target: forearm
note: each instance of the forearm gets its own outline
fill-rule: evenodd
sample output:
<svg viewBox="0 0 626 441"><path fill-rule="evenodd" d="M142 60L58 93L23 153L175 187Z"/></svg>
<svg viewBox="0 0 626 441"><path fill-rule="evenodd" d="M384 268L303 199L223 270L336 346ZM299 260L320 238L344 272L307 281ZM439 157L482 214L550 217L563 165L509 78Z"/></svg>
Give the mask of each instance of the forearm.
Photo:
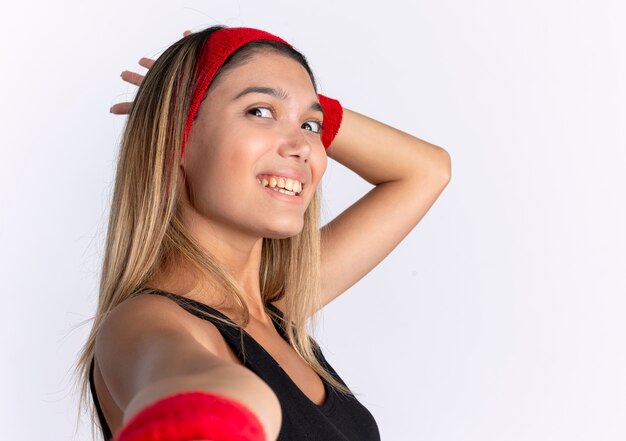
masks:
<svg viewBox="0 0 626 441"><path fill-rule="evenodd" d="M371 184L377 185L387 182L433 176L449 177L450 171L450 156L443 148L429 143L369 117L343 107L343 119L339 130L334 140L327 150L328 156L352 170Z"/></svg>

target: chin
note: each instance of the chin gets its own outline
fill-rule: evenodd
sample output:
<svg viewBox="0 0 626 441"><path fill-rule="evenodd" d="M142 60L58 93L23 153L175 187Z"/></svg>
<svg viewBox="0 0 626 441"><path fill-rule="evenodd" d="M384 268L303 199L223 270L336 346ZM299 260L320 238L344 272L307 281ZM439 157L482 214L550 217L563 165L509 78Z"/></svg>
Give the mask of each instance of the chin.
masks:
<svg viewBox="0 0 626 441"><path fill-rule="evenodd" d="M303 226L303 222L301 222L297 225L286 225L282 228L276 228L271 231L267 232L263 237L274 239L283 239L295 236L301 233Z"/></svg>

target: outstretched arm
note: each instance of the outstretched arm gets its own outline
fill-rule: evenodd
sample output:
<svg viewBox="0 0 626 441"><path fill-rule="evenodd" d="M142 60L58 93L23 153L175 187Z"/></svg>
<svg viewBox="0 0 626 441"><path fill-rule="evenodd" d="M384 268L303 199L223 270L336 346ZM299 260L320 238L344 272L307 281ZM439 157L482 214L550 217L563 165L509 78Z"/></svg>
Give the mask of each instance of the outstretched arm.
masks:
<svg viewBox="0 0 626 441"><path fill-rule="evenodd" d="M215 342L205 333L201 335L191 326L187 312L162 296L140 295L123 302L110 312L99 329L95 345L95 358L109 393L123 414L123 421L116 421L111 427L115 441L172 441L193 440L272 441L277 439L282 423L282 410L279 400L271 388L249 368L222 359L217 354Z"/></svg>
<svg viewBox="0 0 626 441"><path fill-rule="evenodd" d="M451 174L451 160L446 150L354 111L344 108L343 120L337 136L326 151L330 157L353 171L375 187L322 228L321 303L323 307L351 287L382 261L419 222L448 184Z"/></svg>

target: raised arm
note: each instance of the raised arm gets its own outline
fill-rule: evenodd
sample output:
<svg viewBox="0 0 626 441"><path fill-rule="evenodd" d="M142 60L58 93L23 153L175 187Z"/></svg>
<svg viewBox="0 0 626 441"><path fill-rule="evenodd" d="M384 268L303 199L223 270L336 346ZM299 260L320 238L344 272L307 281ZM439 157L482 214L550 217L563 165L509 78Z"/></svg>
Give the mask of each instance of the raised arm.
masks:
<svg viewBox="0 0 626 441"><path fill-rule="evenodd" d="M323 307L344 292L380 263L420 221L447 185L451 175L451 160L447 150L344 107L343 121L335 139L326 152L330 157L353 171L375 187L322 228L321 302Z"/></svg>
<svg viewBox="0 0 626 441"><path fill-rule="evenodd" d="M124 426L143 410L162 399L180 392L198 391L218 394L242 404L256 416L263 427L267 440L275 440L279 434L282 418L279 400L270 387L251 371L242 366L219 358L212 350L212 343L190 325L189 314L167 299L160 296L143 295L128 300L117 306L102 324L96 339L95 356L109 392L124 415L122 426ZM114 433L119 432L122 427L111 427Z"/></svg>

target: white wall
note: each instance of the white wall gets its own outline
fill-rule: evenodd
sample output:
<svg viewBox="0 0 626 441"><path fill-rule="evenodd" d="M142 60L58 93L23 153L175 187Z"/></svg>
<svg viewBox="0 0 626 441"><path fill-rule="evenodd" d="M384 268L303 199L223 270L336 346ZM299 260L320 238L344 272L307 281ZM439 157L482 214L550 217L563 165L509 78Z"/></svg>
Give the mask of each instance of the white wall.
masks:
<svg viewBox="0 0 626 441"><path fill-rule="evenodd" d="M319 337L328 359L374 415L384 440L474 441L626 440L626 299L626 132L626 57L624 52L626 8L620 1L510 0L387 2L191 1L113 1L103 2L3 2L0 8L1 111L2 131L0 170L0 322L2 354L0 388L0 439L90 439L85 418L74 436L76 400L68 373L91 325L73 328L95 312L98 275L116 155L124 118L107 113L113 103L132 98L135 89L119 79L121 70L134 69L140 56L157 56L186 29L197 30L216 23L263 28L286 39L306 54L319 79L322 93L340 99L343 105L445 148L452 155L452 180L441 197L407 239L375 270L326 308ZM370 184L331 160L324 182L327 221L365 193Z"/></svg>

